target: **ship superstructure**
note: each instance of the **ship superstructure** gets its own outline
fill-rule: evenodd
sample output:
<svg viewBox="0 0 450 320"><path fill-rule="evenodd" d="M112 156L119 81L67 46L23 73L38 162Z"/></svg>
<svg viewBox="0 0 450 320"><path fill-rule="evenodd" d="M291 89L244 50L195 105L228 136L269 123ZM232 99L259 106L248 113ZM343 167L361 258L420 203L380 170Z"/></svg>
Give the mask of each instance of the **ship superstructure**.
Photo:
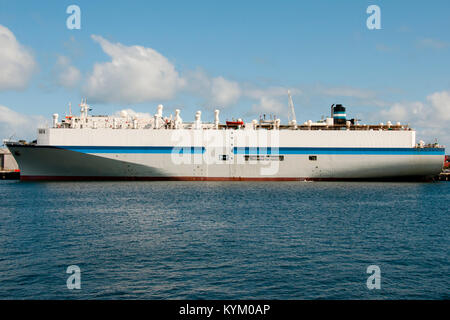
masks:
<svg viewBox="0 0 450 320"><path fill-rule="evenodd" d="M197 111L194 122L183 122L180 110L176 110L174 115L163 117L163 106L159 105L154 116L139 116L123 111L117 116L89 116L90 107L84 99L80 105L81 112L79 116L68 115L60 121L58 114L54 114L51 127L39 128L37 140L33 143L5 142L20 166L22 180L330 180L426 178L439 174L443 166L445 149L437 144L425 145L422 141L416 143L416 132L407 125L389 122L372 125L360 124L357 119L347 119L346 108L339 104L332 105L330 117L316 122L309 120L301 124L297 123L292 99L289 94L290 115L288 123L283 125L278 117L261 117L246 123L241 119L220 123L219 110L214 110L214 122L202 122L201 112Z"/></svg>

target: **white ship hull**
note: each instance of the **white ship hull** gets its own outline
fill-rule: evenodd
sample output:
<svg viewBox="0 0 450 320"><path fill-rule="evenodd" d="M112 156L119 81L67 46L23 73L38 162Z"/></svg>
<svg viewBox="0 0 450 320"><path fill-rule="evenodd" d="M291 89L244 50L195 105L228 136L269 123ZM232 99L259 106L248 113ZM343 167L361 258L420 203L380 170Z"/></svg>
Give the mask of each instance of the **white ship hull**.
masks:
<svg viewBox="0 0 450 320"><path fill-rule="evenodd" d="M445 152L444 148L415 148L415 131L317 131L285 130L127 130L102 129L47 129L40 134L36 146L13 143L6 144L19 164L22 180L340 180L403 179L427 178L440 174L444 162Z"/></svg>

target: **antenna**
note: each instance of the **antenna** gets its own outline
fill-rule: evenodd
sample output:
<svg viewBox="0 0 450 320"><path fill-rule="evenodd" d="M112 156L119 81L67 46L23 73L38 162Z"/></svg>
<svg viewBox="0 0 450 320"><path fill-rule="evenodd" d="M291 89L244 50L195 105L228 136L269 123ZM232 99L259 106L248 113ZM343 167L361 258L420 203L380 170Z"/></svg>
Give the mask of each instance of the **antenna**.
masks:
<svg viewBox="0 0 450 320"><path fill-rule="evenodd" d="M289 106L288 121L290 122L294 120L296 121L296 116L295 112L294 105L290 91L290 90L287 91L288 95Z"/></svg>

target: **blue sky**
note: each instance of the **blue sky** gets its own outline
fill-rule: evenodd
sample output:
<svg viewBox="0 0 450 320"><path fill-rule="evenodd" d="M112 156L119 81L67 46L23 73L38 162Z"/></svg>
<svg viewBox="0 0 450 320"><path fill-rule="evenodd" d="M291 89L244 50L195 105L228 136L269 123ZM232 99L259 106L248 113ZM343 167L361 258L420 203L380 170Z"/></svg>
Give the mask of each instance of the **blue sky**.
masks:
<svg viewBox="0 0 450 320"><path fill-rule="evenodd" d="M4 136L12 134L29 136L31 131L18 128L11 119L22 115L32 123L51 116L55 111L63 115L70 100L75 106L85 95L94 107L94 113L109 114L125 108L153 114L158 103L165 104L165 114L171 114L175 108L181 108L184 120L192 120L196 110L202 109L204 120L213 120L213 108L220 106L222 119L242 117L248 121L258 117L258 113L275 113L286 120L287 97L284 93L288 88L293 91L298 121L315 120L327 114L332 103L342 103L348 107L348 116L362 119L363 123L394 121L408 122L418 129L418 136L450 145L447 128L450 121L450 79L449 75L450 47L450 3L446 1L418 2L402 1L138 1L0 1L0 25L8 29L34 62L32 73L21 86L0 85L0 105L8 115L0 120L0 134ZM146 79L144 74L139 74L139 65L111 70L107 64L113 59L127 63L132 46L140 46L146 53L157 52L162 59L143 61L143 71L162 70L173 75L160 89L171 94L161 95L140 91L124 84L120 79L142 79L142 88L160 81L156 78ZM81 30L70 30L66 28L67 8L72 3L81 8ZM366 8L373 3L381 8L381 30L368 30ZM74 78L59 81L60 73L68 72L71 67ZM107 76L107 87L92 85ZM100 65L97 75L93 70L96 64Z"/></svg>

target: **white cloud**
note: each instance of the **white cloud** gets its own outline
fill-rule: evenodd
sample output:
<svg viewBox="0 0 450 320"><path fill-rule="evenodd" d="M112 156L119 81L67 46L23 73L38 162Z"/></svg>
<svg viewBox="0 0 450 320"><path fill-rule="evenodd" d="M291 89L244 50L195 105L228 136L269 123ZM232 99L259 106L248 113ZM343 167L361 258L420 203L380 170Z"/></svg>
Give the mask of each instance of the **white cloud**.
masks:
<svg viewBox="0 0 450 320"><path fill-rule="evenodd" d="M81 79L81 73L76 67L72 66L69 58L64 56L59 56L57 60L55 69L56 75L56 80L57 84L62 86L66 88L73 88L77 86Z"/></svg>
<svg viewBox="0 0 450 320"><path fill-rule="evenodd" d="M407 122L418 131L417 138L424 140L427 142L433 142L436 137L440 143L450 146L450 140L448 137L448 129L450 126L450 91L443 91L441 92L436 92L428 96L427 97L425 102L420 101L396 103L390 108L385 110L382 110L380 114L384 122L390 121L395 122Z"/></svg>
<svg viewBox="0 0 450 320"><path fill-rule="evenodd" d="M301 90L297 88L273 87L264 88L248 87L244 91L245 96L251 99L258 100L258 102L252 105L252 109L247 114L250 115L273 114L281 118L284 116L287 116L288 112L287 108L288 104L288 96L287 92L290 91L292 96L303 94Z"/></svg>
<svg viewBox="0 0 450 320"><path fill-rule="evenodd" d="M190 93L203 98L205 104L209 107L227 107L236 103L242 96L242 90L240 84L237 82L226 79L222 76L216 77L209 77L204 71L199 69L200 70L186 72L184 80L185 79L186 83L185 90Z"/></svg>
<svg viewBox="0 0 450 320"><path fill-rule="evenodd" d="M95 64L92 71L82 89L82 93L94 102L131 104L152 101L158 101L173 98L177 93L184 92L195 97L200 97L206 107L220 107L225 108L237 104L241 98L247 98L258 101L264 111L271 110L275 111L280 109L280 102L273 98L287 95L287 89L280 87L261 88L245 85L221 76L212 77L202 70L186 71L182 76L167 59L153 49L140 46L125 46L119 43L112 43L99 36L91 36L111 58L110 62L99 63ZM68 87L72 85L78 77L77 70L72 69L67 74L65 79L59 79L60 84L64 83ZM70 68L70 63L65 59L59 63ZM300 93L299 89L290 89L293 95Z"/></svg>
<svg viewBox="0 0 450 320"><path fill-rule="evenodd" d="M233 104L237 102L241 95L241 90L238 83L224 79L223 77L212 78L211 90L211 94L212 102L217 105L222 106L227 106Z"/></svg>
<svg viewBox="0 0 450 320"><path fill-rule="evenodd" d="M32 115L27 115L16 112L9 108L5 106L0 105L0 137L2 140L12 137L12 139L25 139L32 140L36 139L37 135L36 131L38 127L43 125L47 123L46 119L42 116Z"/></svg>
<svg viewBox="0 0 450 320"><path fill-rule="evenodd" d="M252 109L250 114L273 114L278 116L276 117L279 117L283 114L287 114L287 102L285 103L282 102L278 99L271 97L264 96L260 98L258 103L253 105Z"/></svg>
<svg viewBox="0 0 450 320"><path fill-rule="evenodd" d="M436 92L426 97L427 102L422 102L418 101L414 102L409 102L395 103L391 108L381 111L381 115L391 120L400 121L403 119L405 121L412 121L423 124L428 123L440 124L445 122L450 121L450 92L446 91Z"/></svg>
<svg viewBox="0 0 450 320"><path fill-rule="evenodd" d="M17 41L13 33L7 28L1 25L0 26L0 91L7 90L17 90L24 89L27 85L32 75L36 68L36 64L32 55L32 54Z"/></svg>
<svg viewBox="0 0 450 320"><path fill-rule="evenodd" d="M112 58L110 62L99 63L95 64L92 72L88 78L83 90L84 94L90 97L91 101L102 102L125 103L125 104L168 99L172 98L178 89L184 85L184 80L180 77L173 64L165 57L153 49L140 46L126 46L119 43L112 43L108 41L100 36L93 35L92 37L101 47L104 52Z"/></svg>
<svg viewBox="0 0 450 320"><path fill-rule="evenodd" d="M127 109L123 109L114 113L115 116L122 116L124 112L128 116L132 117L143 118L151 118L153 117L152 114L148 113L137 112L132 109L128 108Z"/></svg>
<svg viewBox="0 0 450 320"><path fill-rule="evenodd" d="M401 122L410 121L422 118L426 114L426 110L422 102L406 102L402 103L396 103L389 108L390 109L381 110L381 115L386 121L397 122Z"/></svg>
<svg viewBox="0 0 450 320"><path fill-rule="evenodd" d="M443 92L437 92L432 94L427 97L427 99L431 104L433 116L434 119L438 121L449 121L450 119L450 92L446 91L441 91Z"/></svg>
<svg viewBox="0 0 450 320"><path fill-rule="evenodd" d="M190 93L203 98L206 105L210 107L227 107L235 105L242 99L249 99L255 102L248 114L259 114L263 112L268 112L279 113L283 112L287 104L287 94L288 88L275 86L263 88L246 83L241 83L229 80L221 76L217 77L209 77L203 70L189 71L185 75L186 85L185 90ZM301 90L297 88L289 88L293 96L302 94ZM279 101L284 98L283 102Z"/></svg>

